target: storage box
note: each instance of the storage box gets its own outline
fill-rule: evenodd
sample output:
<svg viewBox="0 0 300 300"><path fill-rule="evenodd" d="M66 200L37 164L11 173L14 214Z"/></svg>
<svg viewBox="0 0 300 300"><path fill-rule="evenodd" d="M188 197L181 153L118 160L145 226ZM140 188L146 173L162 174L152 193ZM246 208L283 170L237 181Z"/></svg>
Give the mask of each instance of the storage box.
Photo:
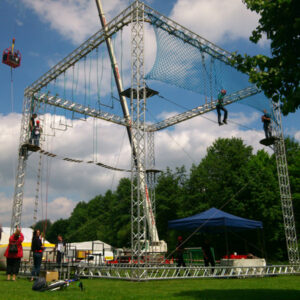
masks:
<svg viewBox="0 0 300 300"><path fill-rule="evenodd" d="M58 271L41 271L40 274L40 276L45 278L47 282L57 281L58 279Z"/></svg>

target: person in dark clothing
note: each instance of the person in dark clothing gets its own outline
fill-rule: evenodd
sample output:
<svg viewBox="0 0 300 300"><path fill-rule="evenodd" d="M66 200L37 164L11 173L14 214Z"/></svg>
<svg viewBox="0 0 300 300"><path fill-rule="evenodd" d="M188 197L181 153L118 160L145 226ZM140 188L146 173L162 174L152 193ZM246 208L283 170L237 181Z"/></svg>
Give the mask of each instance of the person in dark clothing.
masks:
<svg viewBox="0 0 300 300"><path fill-rule="evenodd" d="M223 100L226 94L226 90L222 89L219 94L218 97L218 102L216 106L218 117L218 122L219 126L223 125L223 123L227 125L227 119L228 113L227 109L224 108L223 104ZM224 112L224 115L223 122L222 124L221 119L221 110L225 111Z"/></svg>
<svg viewBox="0 0 300 300"><path fill-rule="evenodd" d="M35 119L37 118L37 114L35 113L33 113L30 119L29 126L30 136L29 143L32 144L33 144L34 138L34 129L36 126L36 124Z"/></svg>
<svg viewBox="0 0 300 300"><path fill-rule="evenodd" d="M264 130L266 138L267 139L272 137L270 125L271 123L271 117L267 112L265 108L264 110L264 114L261 119L262 119L263 125Z"/></svg>
<svg viewBox="0 0 300 300"><path fill-rule="evenodd" d="M38 120L37 119L35 127L33 129L33 141L35 146L39 147L40 138L42 131L42 129L40 125L40 121Z"/></svg>
<svg viewBox="0 0 300 300"><path fill-rule="evenodd" d="M33 253L33 258L34 264L33 269L31 274L32 276L31 280L33 281L35 277L38 277L40 272L41 262L42 264L43 249L42 242L40 234L40 230L36 229L38 230L34 230L32 239L31 248L31 249Z"/></svg>
<svg viewBox="0 0 300 300"><path fill-rule="evenodd" d="M184 261L183 254L184 253L183 240L181 236L179 236L178 238L177 247L176 245L177 261L177 267L183 266L184 267L186 266Z"/></svg>
<svg viewBox="0 0 300 300"><path fill-rule="evenodd" d="M63 259L64 255L65 241L64 243L63 239L61 235L58 235L58 239L57 244L56 243L55 249L57 252L56 260L57 264L61 264L61 263Z"/></svg>
<svg viewBox="0 0 300 300"><path fill-rule="evenodd" d="M211 248L211 246L208 239L205 239L203 245L202 244L202 249L204 261L205 266L209 266L209 264L213 267L215 266L215 262L213 254ZM212 270L214 270L213 268Z"/></svg>
<svg viewBox="0 0 300 300"><path fill-rule="evenodd" d="M12 274L12 280L15 281L18 274L20 265L21 259L23 256L23 252L22 243L24 239L24 237L22 233L21 234L21 229L17 228L14 234L10 236L9 240L9 244L6 250L4 255L7 259L7 271L6 269L7 276L7 280L10 280ZM16 246L16 250L12 251L13 246Z"/></svg>

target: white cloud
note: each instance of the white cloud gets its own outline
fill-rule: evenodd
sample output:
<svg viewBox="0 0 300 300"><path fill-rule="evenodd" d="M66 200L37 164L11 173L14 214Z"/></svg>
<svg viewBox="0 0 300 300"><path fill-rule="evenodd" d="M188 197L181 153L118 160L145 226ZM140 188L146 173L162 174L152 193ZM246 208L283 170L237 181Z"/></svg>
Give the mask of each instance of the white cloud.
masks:
<svg viewBox="0 0 300 300"><path fill-rule="evenodd" d="M300 131L297 131L295 134L295 138L299 143L300 141Z"/></svg>
<svg viewBox="0 0 300 300"><path fill-rule="evenodd" d="M58 155L58 158L48 158L43 155L42 176L40 184L40 194L42 194L43 204L48 198L48 216L52 221L61 218L68 218L74 207L78 201L87 201L100 194L104 194L108 189L115 189L120 178L131 175L128 173L113 171L92 164L68 162L61 159L66 157L88 161L95 157L93 151L95 140L93 142L94 122L89 117L86 121L73 120L73 127L65 131L56 131L54 137L47 137L48 142L43 144L44 149ZM269 148L263 147L258 141L264 137L263 130L240 130L238 123L251 127L251 122L259 121L259 114L255 113L247 115L230 113L229 124L219 127L215 122L217 118L215 112L209 112L204 119L200 116L179 124L169 130L163 130L156 133L155 142L156 168L165 170L167 166L172 168L184 165L189 168L192 163L198 164L206 153L207 147L211 146L215 139L219 137L227 138L236 137L242 138L246 145L251 145L255 150L264 149L270 153ZM14 183L14 175L17 163L17 152L19 137L21 114L10 114L6 116L0 115L0 141L2 146L0 150L0 221L8 227L10 223ZM98 138L97 157L99 162L120 168L130 169L131 162L130 155L130 149L126 129L123 127L99 120L97 120L98 128ZM32 153L27 162L24 196L22 226L31 225L33 218L33 211L37 182L37 170L39 157L39 153ZM299 130L295 135L296 140L300 139ZM43 209L39 205L39 220ZM41 125L48 126L49 122Z"/></svg>
<svg viewBox="0 0 300 300"><path fill-rule="evenodd" d="M89 37L102 27L101 26L95 1L87 0L59 0L61 1L53 0L22 0L25 5L36 13L44 23L48 23L52 29L57 31L65 38L71 41L75 44L79 44ZM115 0L111 0L109 1L103 1L103 8L107 21L109 21L120 12L128 6L129 1Z"/></svg>
<svg viewBox="0 0 300 300"><path fill-rule="evenodd" d="M233 40L239 38L243 38L248 39L252 32L258 24L258 20L259 18L257 14L248 10L241 0L228 0L224 1L220 0L178 0L173 9L170 18L182 25L188 28L210 41L217 43L228 40Z"/></svg>

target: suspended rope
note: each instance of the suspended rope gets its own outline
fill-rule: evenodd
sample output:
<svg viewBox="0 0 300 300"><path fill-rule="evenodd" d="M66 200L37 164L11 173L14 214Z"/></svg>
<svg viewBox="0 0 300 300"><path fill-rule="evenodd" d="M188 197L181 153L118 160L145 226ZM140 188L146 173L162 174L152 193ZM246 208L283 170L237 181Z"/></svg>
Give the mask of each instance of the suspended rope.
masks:
<svg viewBox="0 0 300 300"><path fill-rule="evenodd" d="M187 156L192 162L193 163L195 163L195 161L184 148L185 147L183 147L172 137L173 136L169 134L168 131L165 131L170 138L176 143ZM151 116L151 117L157 121L157 120L149 110L148 112Z"/></svg>
<svg viewBox="0 0 300 300"><path fill-rule="evenodd" d="M113 167L103 163L92 160L91 161L87 161L65 157L58 155L55 154L45 150L39 149L41 150L35 151L52 158L55 158L70 162L79 163L85 163L92 164L108 169L116 171L129 172L131 172L131 170L127 169Z"/></svg>
<svg viewBox="0 0 300 300"><path fill-rule="evenodd" d="M125 136L127 133L126 128L123 133L122 140L119 152L115 166L116 165L119 163L119 160L122 148L123 148L124 140ZM110 190L111 189L112 190L115 178L115 173L113 173L112 181L111 186Z"/></svg>
<svg viewBox="0 0 300 300"><path fill-rule="evenodd" d="M185 111L190 110L190 109L171 100L159 94L157 96L181 108L185 110ZM227 123L232 123L250 130L255 130L256 132L256 129L252 127L249 127L240 123L230 120L229 122L227 119ZM216 124L218 124L219 123L203 115L199 115L199 117L203 118L212 122Z"/></svg>

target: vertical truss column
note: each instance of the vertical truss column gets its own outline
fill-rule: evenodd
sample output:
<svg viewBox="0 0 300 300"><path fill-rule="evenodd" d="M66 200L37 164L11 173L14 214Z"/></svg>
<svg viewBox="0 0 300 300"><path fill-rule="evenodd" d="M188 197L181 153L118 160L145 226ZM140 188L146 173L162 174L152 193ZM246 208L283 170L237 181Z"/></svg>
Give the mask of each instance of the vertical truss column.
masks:
<svg viewBox="0 0 300 300"><path fill-rule="evenodd" d="M142 255L146 248L147 235L146 232L146 217L144 209L144 203L145 191L141 190L146 187L145 178L145 134L144 130L145 120L145 109L146 101L144 75L144 14L142 4L136 1L132 13L131 18L131 68L132 72L131 77L131 108L132 130L132 149L132 157L131 166L132 170L131 187L132 194L131 201L132 218L131 222L132 230L132 254L135 260L136 258L139 266L142 256ZM135 99L134 91L136 91L136 97Z"/></svg>
<svg viewBox="0 0 300 300"><path fill-rule="evenodd" d="M21 221L23 200L24 187L25 179L26 165L28 157L28 149L21 146L28 142L29 136L29 125L30 117L32 110L33 100L25 96L23 104L23 113L21 122L20 141L19 143L18 164L16 176L15 183L14 195L12 208L11 227L11 234L16 227L21 225Z"/></svg>
<svg viewBox="0 0 300 300"><path fill-rule="evenodd" d="M280 107L274 103L273 106L273 111L275 119L275 122L273 122L273 130L277 138L275 142L274 150L276 159L281 201L283 217L287 248L288 257L291 264L299 264L299 256L297 239L295 221L294 217L292 201L289 178L288 174L288 170L285 147L282 126L281 114Z"/></svg>

